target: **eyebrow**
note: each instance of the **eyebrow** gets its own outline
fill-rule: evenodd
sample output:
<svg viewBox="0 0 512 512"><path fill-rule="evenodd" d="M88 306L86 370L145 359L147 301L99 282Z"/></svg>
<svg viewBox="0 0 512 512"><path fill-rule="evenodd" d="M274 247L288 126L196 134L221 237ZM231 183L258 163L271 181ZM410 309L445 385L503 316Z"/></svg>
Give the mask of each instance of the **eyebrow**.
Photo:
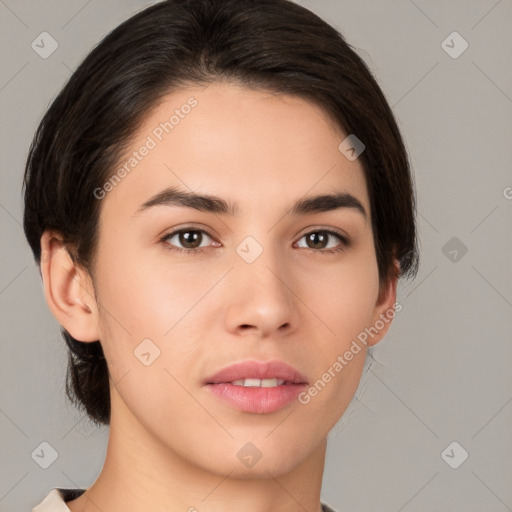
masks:
<svg viewBox="0 0 512 512"><path fill-rule="evenodd" d="M179 206L192 208L202 211L233 216L238 215L240 211L237 203L227 201L219 197L206 194L202 195L187 191L183 191L173 187L169 187L146 201L137 209L136 215L154 206ZM362 204L356 197L346 191L333 194L324 194L302 198L295 202L289 212L293 215L304 215L335 210L341 208L347 208L357 210L367 221L368 215Z"/></svg>

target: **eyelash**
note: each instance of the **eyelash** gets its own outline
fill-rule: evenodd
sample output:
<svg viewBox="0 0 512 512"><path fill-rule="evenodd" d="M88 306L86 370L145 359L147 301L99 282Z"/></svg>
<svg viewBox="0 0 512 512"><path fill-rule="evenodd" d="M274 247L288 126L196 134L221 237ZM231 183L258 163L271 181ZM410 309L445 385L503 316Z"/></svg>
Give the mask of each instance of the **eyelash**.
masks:
<svg viewBox="0 0 512 512"><path fill-rule="evenodd" d="M192 255L197 255L204 252L204 248L189 249L185 249L177 247L168 243L167 240L178 234L186 232L199 232L204 233L211 238L214 239L212 235L205 230L191 227L187 227L167 234L159 240L164 245L167 250ZM344 251L350 244L349 240L342 234L332 230L324 229L315 229L302 235L299 240L308 235L319 232L328 234L338 238L341 243L339 246L333 249L319 249L305 248L314 252L332 254L338 253Z"/></svg>

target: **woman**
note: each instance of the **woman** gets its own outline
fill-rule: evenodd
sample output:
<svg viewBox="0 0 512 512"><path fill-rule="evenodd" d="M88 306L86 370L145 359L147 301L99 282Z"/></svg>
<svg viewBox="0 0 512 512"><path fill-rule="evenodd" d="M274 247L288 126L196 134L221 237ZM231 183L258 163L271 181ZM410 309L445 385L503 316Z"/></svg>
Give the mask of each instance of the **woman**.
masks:
<svg viewBox="0 0 512 512"><path fill-rule="evenodd" d="M97 424L111 426L106 458L100 475L88 489L53 489L34 510L109 511L332 511L320 499L327 435L346 410L359 384L367 350L383 338L395 314L397 278L416 275L418 261L413 186L406 152L391 110L367 67L336 30L306 9L286 0L172 0L155 4L122 23L92 50L48 109L35 135L26 164L24 229L41 272L47 304L60 324L69 350L67 394Z"/></svg>

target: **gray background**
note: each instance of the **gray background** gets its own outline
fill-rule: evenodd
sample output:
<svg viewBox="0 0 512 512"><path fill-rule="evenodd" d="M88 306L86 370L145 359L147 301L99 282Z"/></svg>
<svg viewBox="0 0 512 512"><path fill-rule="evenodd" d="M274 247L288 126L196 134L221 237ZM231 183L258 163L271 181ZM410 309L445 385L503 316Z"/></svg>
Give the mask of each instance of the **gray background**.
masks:
<svg viewBox="0 0 512 512"><path fill-rule="evenodd" d="M322 498L340 512L434 511L495 512L512 510L512 339L512 273L510 269L512 249L512 143L512 4L510 0L409 1L301 0L303 4L337 27L372 69L393 108L408 147L416 181L422 262L417 280L400 284L398 298L403 306L386 338L374 348L374 362L345 415L330 433ZM2 263L0 271L1 345L0 427L2 435L0 509L6 512L29 511L53 487L88 487L102 468L109 430L95 428L68 403L64 394L66 351L57 323L44 302L40 277L23 234L21 188L23 168L29 143L41 116L74 69L101 37L135 12L154 2L135 0L55 0L42 2L0 0L1 56L0 102L2 125L0 214ZM42 31L49 32L60 46L48 59L42 59L30 46ZM470 44L461 55L453 59L440 44L455 30ZM45 470L30 455L45 441L58 452L58 459ZM456 470L446 464L459 462L464 449L470 455ZM460 50L462 41L447 39L452 52ZM459 444L443 458L441 454L454 440Z"/></svg>

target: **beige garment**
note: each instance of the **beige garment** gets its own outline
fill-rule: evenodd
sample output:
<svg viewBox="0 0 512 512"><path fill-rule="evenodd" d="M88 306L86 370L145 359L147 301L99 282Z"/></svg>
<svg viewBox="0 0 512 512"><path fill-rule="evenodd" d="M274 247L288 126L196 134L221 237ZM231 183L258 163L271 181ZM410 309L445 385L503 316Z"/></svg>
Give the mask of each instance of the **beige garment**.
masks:
<svg viewBox="0 0 512 512"><path fill-rule="evenodd" d="M41 503L32 509L32 512L70 512L69 506L67 508L66 502L74 499L83 493L86 489L75 489L53 488L46 496Z"/></svg>

